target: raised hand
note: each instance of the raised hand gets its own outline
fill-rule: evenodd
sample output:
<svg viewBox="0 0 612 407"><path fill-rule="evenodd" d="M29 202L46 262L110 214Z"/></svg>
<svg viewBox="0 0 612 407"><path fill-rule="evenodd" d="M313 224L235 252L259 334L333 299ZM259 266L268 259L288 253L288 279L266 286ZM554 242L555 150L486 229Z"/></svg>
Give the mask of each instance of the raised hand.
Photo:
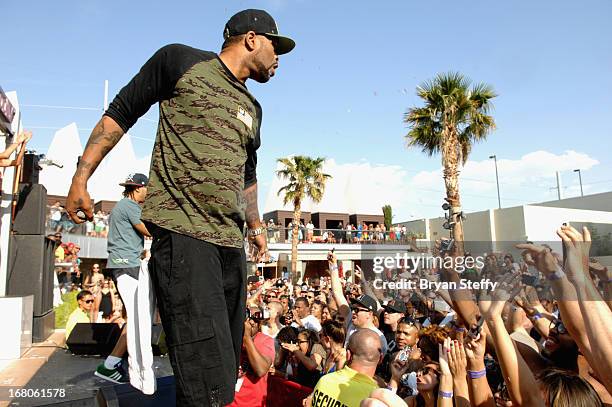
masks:
<svg viewBox="0 0 612 407"><path fill-rule="evenodd" d="M449 360L448 353L450 353L451 348L450 343L451 345L451 338L446 338L443 345L441 344L438 345L439 349L439 359L440 371L442 375L448 376L452 375L449 365Z"/></svg>
<svg viewBox="0 0 612 407"><path fill-rule="evenodd" d="M486 348L486 331L482 329L478 338L473 338L469 336L466 336L464 344L465 356L466 354L466 360L470 366L475 365L484 365L484 359Z"/></svg>
<svg viewBox="0 0 612 407"><path fill-rule="evenodd" d="M516 248L523 250L522 255L526 263L534 266L546 276L548 276L554 273L558 270L558 261L549 248L544 246L527 243L525 244L517 244Z"/></svg>
<svg viewBox="0 0 612 407"><path fill-rule="evenodd" d="M490 292L482 291L478 305L484 317L488 319L501 315L506 301L515 297L520 290L520 285L513 274L509 274L500 279L498 287Z"/></svg>
<svg viewBox="0 0 612 407"><path fill-rule="evenodd" d="M448 352L448 359L449 367L453 377L461 378L465 378L467 373L467 360L465 350L462 342L456 340L450 342L450 352Z"/></svg>
<svg viewBox="0 0 612 407"><path fill-rule="evenodd" d="M32 132L30 131L24 131L20 133L15 141L18 145L19 144L26 142L27 143L32 137Z"/></svg>
<svg viewBox="0 0 612 407"><path fill-rule="evenodd" d="M589 262L589 270L595 274L600 280L604 281L604 282L612 279L612 274L608 269L607 267L603 266L600 262L595 259L590 259Z"/></svg>
<svg viewBox="0 0 612 407"><path fill-rule="evenodd" d="M590 247L591 239L588 229L584 226L582 234L570 226L564 226L557 230L557 235L562 239L565 250L564 266L564 270L569 280L576 285L584 286L587 282L587 278L590 278L586 272L588 265L588 256Z"/></svg>

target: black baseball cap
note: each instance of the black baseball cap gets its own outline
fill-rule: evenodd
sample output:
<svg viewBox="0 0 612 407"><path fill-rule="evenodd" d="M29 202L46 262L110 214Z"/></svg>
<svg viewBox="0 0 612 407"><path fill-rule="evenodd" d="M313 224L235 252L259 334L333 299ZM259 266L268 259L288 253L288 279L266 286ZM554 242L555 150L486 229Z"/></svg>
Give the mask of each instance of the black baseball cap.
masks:
<svg viewBox="0 0 612 407"><path fill-rule="evenodd" d="M391 299L383 308L389 313L400 313L405 314L407 310L405 303L401 300L395 299Z"/></svg>
<svg viewBox="0 0 612 407"><path fill-rule="evenodd" d="M121 186L146 186L148 183L148 178L146 175L139 173L134 173L136 174L131 174L127 177L125 182L118 184Z"/></svg>
<svg viewBox="0 0 612 407"><path fill-rule="evenodd" d="M225 25L223 37L226 39L232 36L244 34L250 31L269 37L275 40L275 50L277 55L285 54L291 51L295 46L295 41L291 38L279 35L277 25L273 17L264 10L252 9L247 9L237 13L231 17Z"/></svg>
<svg viewBox="0 0 612 407"><path fill-rule="evenodd" d="M377 310L377 303L375 299L370 296L364 294L356 298L354 298L350 300L352 304L357 304L374 312Z"/></svg>

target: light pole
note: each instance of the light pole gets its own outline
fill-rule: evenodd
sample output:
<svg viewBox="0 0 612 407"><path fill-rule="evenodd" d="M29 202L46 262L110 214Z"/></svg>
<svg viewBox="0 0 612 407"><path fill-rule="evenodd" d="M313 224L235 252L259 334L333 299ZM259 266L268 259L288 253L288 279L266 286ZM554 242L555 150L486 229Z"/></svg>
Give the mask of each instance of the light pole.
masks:
<svg viewBox="0 0 612 407"><path fill-rule="evenodd" d="M580 189L581 193L581 197L583 197L583 189L581 175L581 170L579 169L575 169L574 172L577 172L579 176Z"/></svg>
<svg viewBox="0 0 612 407"><path fill-rule="evenodd" d="M499 209L501 209L500 189L499 184L498 171L496 155L493 155L489 156L489 159L493 159L495 164L496 182L497 186L498 204Z"/></svg>

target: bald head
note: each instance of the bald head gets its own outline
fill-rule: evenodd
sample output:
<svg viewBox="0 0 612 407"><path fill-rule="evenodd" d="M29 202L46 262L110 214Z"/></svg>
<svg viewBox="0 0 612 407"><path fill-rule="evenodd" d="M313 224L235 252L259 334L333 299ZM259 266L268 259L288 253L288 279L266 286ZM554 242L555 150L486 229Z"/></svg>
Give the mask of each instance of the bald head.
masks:
<svg viewBox="0 0 612 407"><path fill-rule="evenodd" d="M282 314L283 312L283 307L281 303L279 302L273 301L275 302L269 302L267 306L269 310L271 315L277 316Z"/></svg>
<svg viewBox="0 0 612 407"><path fill-rule="evenodd" d="M364 329L359 329L352 334L349 339L348 348L350 350L353 360L362 364L373 364L375 367L379 362L382 351L382 346L381 341L377 333L371 329L363 328Z"/></svg>

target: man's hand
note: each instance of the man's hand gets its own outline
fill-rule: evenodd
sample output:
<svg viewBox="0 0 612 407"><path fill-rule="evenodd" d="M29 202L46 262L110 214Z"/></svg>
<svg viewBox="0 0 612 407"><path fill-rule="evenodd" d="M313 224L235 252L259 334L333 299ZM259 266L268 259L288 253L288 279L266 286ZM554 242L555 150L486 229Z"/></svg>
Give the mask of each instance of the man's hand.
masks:
<svg viewBox="0 0 612 407"><path fill-rule="evenodd" d="M293 322L294 322L300 326L303 326L302 322L298 315L297 310L293 309L291 311Z"/></svg>
<svg viewBox="0 0 612 407"><path fill-rule="evenodd" d="M408 368L407 362L399 360L399 351L395 356L395 357L390 366L391 376L393 380L398 383L400 382L401 378Z"/></svg>
<svg viewBox="0 0 612 407"><path fill-rule="evenodd" d="M80 224L86 221L93 221L93 207L90 196L87 190L86 184L73 180L66 201L66 211L74 223Z"/></svg>
<svg viewBox="0 0 612 407"><path fill-rule="evenodd" d="M270 256L267 247L267 242L266 238L265 233L256 236L251 239L251 241L258 251L255 257L257 263L266 263L270 261Z"/></svg>
<svg viewBox="0 0 612 407"><path fill-rule="evenodd" d="M532 263L536 268L546 276L548 276L556 272L558 268L558 261L548 247L532 244L517 244L516 248L524 250L522 255L526 263L528 264Z"/></svg>
<svg viewBox="0 0 612 407"><path fill-rule="evenodd" d="M244 323L244 327L243 340L251 339L253 335L253 330L252 326L249 321L249 319L246 319Z"/></svg>

